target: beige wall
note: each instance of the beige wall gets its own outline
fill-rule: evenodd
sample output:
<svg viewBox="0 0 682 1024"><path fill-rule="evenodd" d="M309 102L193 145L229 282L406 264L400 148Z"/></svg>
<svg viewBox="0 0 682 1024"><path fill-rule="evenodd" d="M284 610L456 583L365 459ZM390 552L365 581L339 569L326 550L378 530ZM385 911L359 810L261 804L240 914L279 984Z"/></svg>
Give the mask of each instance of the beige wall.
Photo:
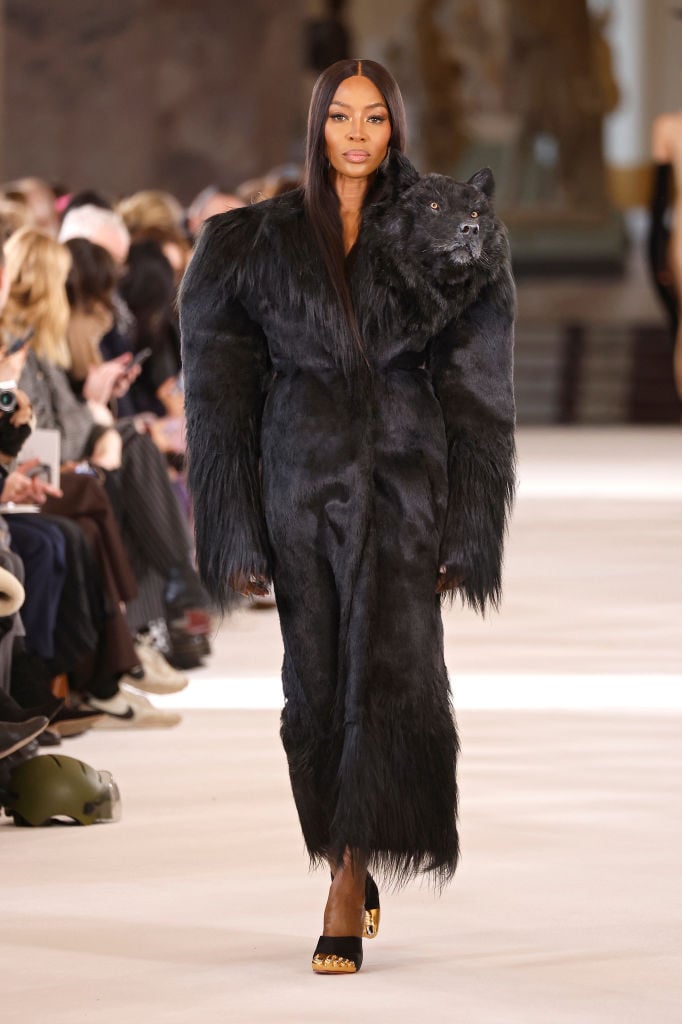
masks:
<svg viewBox="0 0 682 1024"><path fill-rule="evenodd" d="M43 0L0 0L0 61L5 50L0 81L0 178L35 173L74 188L92 185L117 193L155 184L177 190L184 199L210 181L224 180L228 186L302 153L305 111L313 76L303 73L302 18L323 13L323 0L118 0L114 3L88 0L48 3ZM591 0L592 4L627 9L639 5L644 12L643 69L626 68L623 77L624 92L645 92L635 157L614 164L635 169L648 160L649 120L660 111L682 107L682 20L672 17L673 0ZM420 115L423 98L415 60L415 0L348 0L355 55L380 59L394 72L404 91L410 128L410 155L421 165ZM439 15L448 31L459 0L443 0ZM618 129L619 145L625 142L625 128Z"/></svg>
<svg viewBox="0 0 682 1024"><path fill-rule="evenodd" d="M116 0L116 4L82 0L47 4L40 0L5 0L6 61L4 70L5 118L2 178L34 173L76 189L92 185L116 193L157 185L177 190L184 199L211 181L224 180L230 185L294 156L302 131L298 85L301 73L301 5L298 0L251 0L236 5L219 0Z"/></svg>

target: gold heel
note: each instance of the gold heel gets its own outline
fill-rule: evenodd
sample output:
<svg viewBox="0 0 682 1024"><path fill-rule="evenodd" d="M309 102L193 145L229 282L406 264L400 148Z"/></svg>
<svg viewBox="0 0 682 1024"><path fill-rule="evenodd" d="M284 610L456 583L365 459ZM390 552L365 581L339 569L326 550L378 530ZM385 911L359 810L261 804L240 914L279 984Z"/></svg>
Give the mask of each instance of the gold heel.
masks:
<svg viewBox="0 0 682 1024"><path fill-rule="evenodd" d="M375 938L378 934L380 921L380 904L378 888L369 871L367 874L365 888L365 905L363 937L369 939Z"/></svg>
<svg viewBox="0 0 682 1024"><path fill-rule="evenodd" d="M378 933L380 921L380 908L369 909L365 908L364 919L363 938L372 939L376 937Z"/></svg>

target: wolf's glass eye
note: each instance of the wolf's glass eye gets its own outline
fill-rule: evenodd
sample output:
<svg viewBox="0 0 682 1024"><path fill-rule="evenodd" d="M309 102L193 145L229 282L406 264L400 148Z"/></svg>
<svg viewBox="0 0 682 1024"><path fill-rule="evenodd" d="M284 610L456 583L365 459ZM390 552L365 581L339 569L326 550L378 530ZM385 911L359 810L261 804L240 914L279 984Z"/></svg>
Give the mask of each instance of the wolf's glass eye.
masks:
<svg viewBox="0 0 682 1024"><path fill-rule="evenodd" d="M475 210L471 212L471 218L474 219L478 218L479 214L477 210L476 212Z"/></svg>
<svg viewBox="0 0 682 1024"><path fill-rule="evenodd" d="M434 201L430 203L430 208L434 210L440 209L439 208L439 204Z"/></svg>

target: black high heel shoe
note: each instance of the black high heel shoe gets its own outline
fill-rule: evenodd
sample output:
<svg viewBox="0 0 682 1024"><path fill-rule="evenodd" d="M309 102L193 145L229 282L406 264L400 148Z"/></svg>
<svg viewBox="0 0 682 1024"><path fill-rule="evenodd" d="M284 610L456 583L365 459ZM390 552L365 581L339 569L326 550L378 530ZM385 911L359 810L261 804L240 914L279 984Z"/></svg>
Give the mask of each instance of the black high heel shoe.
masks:
<svg viewBox="0 0 682 1024"><path fill-rule="evenodd" d="M354 936L320 936L312 960L312 968L315 973L322 974L349 974L356 973L361 967L363 959L362 938Z"/></svg>

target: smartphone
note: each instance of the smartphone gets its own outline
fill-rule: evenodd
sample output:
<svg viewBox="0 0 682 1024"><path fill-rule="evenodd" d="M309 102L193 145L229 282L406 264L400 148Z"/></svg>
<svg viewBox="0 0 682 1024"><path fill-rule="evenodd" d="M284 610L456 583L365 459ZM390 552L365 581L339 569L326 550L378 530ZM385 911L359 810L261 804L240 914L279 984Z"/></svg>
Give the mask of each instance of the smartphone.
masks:
<svg viewBox="0 0 682 1024"><path fill-rule="evenodd" d="M51 467L47 464L40 464L25 471L24 475L30 478L39 478L43 480L47 483L51 483Z"/></svg>
<svg viewBox="0 0 682 1024"><path fill-rule="evenodd" d="M32 338L35 332L35 328L32 327L22 336L14 338L4 354L6 356L11 356L23 348Z"/></svg>
<svg viewBox="0 0 682 1024"><path fill-rule="evenodd" d="M126 369L126 371L136 366L141 366L152 354L152 348L147 347L140 350Z"/></svg>

